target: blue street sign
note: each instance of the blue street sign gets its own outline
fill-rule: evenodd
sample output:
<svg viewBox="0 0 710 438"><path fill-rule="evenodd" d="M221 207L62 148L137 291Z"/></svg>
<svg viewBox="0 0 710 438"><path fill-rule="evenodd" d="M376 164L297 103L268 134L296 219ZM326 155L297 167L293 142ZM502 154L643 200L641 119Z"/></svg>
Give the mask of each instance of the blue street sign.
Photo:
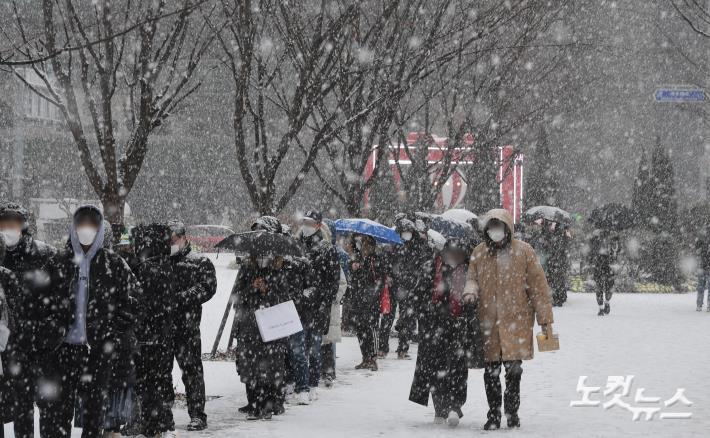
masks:
<svg viewBox="0 0 710 438"><path fill-rule="evenodd" d="M656 102L669 103L684 103L701 102L705 101L705 91L702 89L680 88L668 88L656 90L654 97Z"/></svg>

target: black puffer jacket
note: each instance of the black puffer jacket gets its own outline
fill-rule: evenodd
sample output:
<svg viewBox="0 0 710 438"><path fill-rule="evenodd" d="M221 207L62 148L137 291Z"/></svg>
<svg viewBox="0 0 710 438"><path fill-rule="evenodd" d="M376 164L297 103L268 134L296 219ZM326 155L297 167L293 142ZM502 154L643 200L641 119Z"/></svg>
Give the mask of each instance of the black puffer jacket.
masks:
<svg viewBox="0 0 710 438"><path fill-rule="evenodd" d="M310 264L310 268L307 273L304 292L306 296L307 307L311 315L312 328L316 334L325 334L329 330L331 307L336 298L340 283L340 269L337 251L328 238L324 238L322 231L318 230L315 234L309 237L301 237L301 241L305 247Z"/></svg>
<svg viewBox="0 0 710 438"><path fill-rule="evenodd" d="M424 313L427 301L430 297L434 279L434 267L435 253L426 240L416 235L413 239L398 248L391 267L392 291L401 305L410 309L419 315Z"/></svg>
<svg viewBox="0 0 710 438"><path fill-rule="evenodd" d="M90 346L99 346L109 342L116 344L133 324L136 318L134 314L135 308L129 297L135 294L137 283L131 270L123 259L110 249L100 248L91 262L89 283L86 321L86 327L88 342ZM47 271L49 275L50 286L43 289L43 301L49 305L43 308L44 318L38 325L37 345L44 351L51 350L60 345L74 322L75 299L74 292L79 270L75 262L76 256L70 244L66 248L51 258L47 265Z"/></svg>
<svg viewBox="0 0 710 438"><path fill-rule="evenodd" d="M7 297L13 310L12 314L14 322L13 338L11 342L19 348L30 348L35 344L34 340L37 321L41 321L43 317L42 302L41 297L43 289L46 285L47 274L44 269L50 258L56 254L55 248L38 240L33 239L30 234L24 234L18 244L12 248L6 248L4 260L0 262L0 266L12 271L22 287L15 294Z"/></svg>
<svg viewBox="0 0 710 438"><path fill-rule="evenodd" d="M21 287L14 274L7 269L0 267L0 313L9 319L5 322L10 330L10 338L12 338L16 329L16 325L14 322L13 314L16 310L12 299L21 295ZM2 358L3 370L2 376L0 376L0 420L7 422L13 421L13 417L15 398L15 391L10 377L10 371L7 367L10 352L7 349L0 354ZM12 339L7 342L12 343ZM0 254L0 261L2 257Z"/></svg>
<svg viewBox="0 0 710 438"><path fill-rule="evenodd" d="M376 324L380 311L380 295L384 287L387 276L386 265L376 254L366 256L356 250L353 254L349 263L350 281L343 300L343 323L347 330L355 330L360 327Z"/></svg>
<svg viewBox="0 0 710 438"><path fill-rule="evenodd" d="M189 244L176 254L170 257L170 261L175 280L172 296L176 303L177 309L175 317L175 324L181 329L190 329L199 331L199 327L202 311L202 305L208 301L215 295L217 288L216 272L213 264L209 259L193 252Z"/></svg>

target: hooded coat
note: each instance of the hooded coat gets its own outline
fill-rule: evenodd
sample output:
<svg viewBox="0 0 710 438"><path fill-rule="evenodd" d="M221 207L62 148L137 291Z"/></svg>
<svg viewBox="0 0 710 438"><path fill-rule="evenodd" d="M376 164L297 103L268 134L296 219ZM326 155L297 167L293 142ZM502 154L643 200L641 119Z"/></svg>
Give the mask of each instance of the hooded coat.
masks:
<svg viewBox="0 0 710 438"><path fill-rule="evenodd" d="M309 319L314 333L322 335L327 333L330 325L331 307L337 296L340 283L340 268L337 251L331 241L330 233L327 226L323 227L310 237L300 236L300 242L304 245L310 264L305 280L305 289L308 293L303 307L308 307Z"/></svg>
<svg viewBox="0 0 710 438"><path fill-rule="evenodd" d="M94 347L118 343L128 329L133 325L135 318L129 297L134 294L137 283L127 263L111 249L100 247L95 249L95 256L90 260L87 284L86 320L85 325L88 344ZM47 266L50 286L43 289L43 302L50 304L44 307L44 318L39 324L38 335L36 343L42 351L51 351L60 345L75 322L76 286L79 279L79 265L82 255L77 254L70 241L64 249L51 258ZM77 211L85 208L94 209L104 219L101 213L95 206L82 206ZM92 352L101 352L102 348L92 348ZM72 224L72 234L76 234L76 227ZM97 234L97 239L104 236Z"/></svg>
<svg viewBox="0 0 710 438"><path fill-rule="evenodd" d="M20 285L15 276L10 270L0 267L0 324L6 325L10 330L10 337L12 337L16 329L15 319L13 318L14 306L13 299L20 296L21 292ZM13 383L10 378L10 371L7 367L9 350L5 349L0 354L3 368L0 377L0 419L4 423L13 421L15 395ZM0 237L0 263L1 265L5 252L5 246Z"/></svg>
<svg viewBox="0 0 710 438"><path fill-rule="evenodd" d="M552 324L553 318L550 291L543 269L533 249L529 244L513 238L513 221L510 213L502 209L493 209L487 213L483 231L485 242L476 247L470 261L466 293L479 294L478 315L483 335L486 362L528 360L533 358L533 326L536 317L539 325ZM507 229L506 242L501 248L497 248L487 235L488 226L493 218L504 223Z"/></svg>

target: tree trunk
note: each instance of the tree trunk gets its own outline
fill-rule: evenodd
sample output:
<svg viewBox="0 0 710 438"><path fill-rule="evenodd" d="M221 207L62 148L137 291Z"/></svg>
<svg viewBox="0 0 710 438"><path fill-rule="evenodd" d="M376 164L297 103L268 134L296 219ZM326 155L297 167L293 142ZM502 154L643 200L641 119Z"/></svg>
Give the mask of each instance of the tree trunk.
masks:
<svg viewBox="0 0 710 438"><path fill-rule="evenodd" d="M102 194L102 202L105 220L111 225L114 243L119 243L124 227L125 198L114 192L108 192L108 191Z"/></svg>

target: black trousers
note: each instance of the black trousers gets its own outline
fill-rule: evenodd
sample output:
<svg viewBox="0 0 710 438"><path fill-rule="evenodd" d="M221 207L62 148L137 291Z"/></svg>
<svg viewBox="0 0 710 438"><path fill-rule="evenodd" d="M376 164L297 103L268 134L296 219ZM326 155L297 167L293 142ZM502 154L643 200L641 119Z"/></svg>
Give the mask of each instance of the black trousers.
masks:
<svg viewBox="0 0 710 438"><path fill-rule="evenodd" d="M358 324L355 330L363 359L371 359L376 357L378 336L377 335L377 328L376 324Z"/></svg>
<svg viewBox="0 0 710 438"><path fill-rule="evenodd" d="M173 354L168 346L157 344L141 346L136 357L136 376L137 380L136 391L141 403L141 412L143 435L152 436L167 431L174 430L175 426L171 408L174 401L174 393L172 382Z"/></svg>
<svg viewBox="0 0 710 438"><path fill-rule="evenodd" d="M398 333L398 342L399 340L397 351L399 353L406 353L409 349L409 342L415 333L417 326L417 317L412 306L406 302L400 302L399 311L399 317L395 327Z"/></svg>
<svg viewBox="0 0 710 438"><path fill-rule="evenodd" d="M501 416L502 394L501 383L500 379L501 367L505 367L505 378L506 384L504 396L504 409L506 414L517 414L520 404L520 384L522 373L522 360L516 360L514 361L509 361L487 362L485 366L484 379L486 394L489 407L488 418L500 420Z"/></svg>
<svg viewBox="0 0 710 438"><path fill-rule="evenodd" d="M329 343L321 346L321 378L329 378L335 381L336 375L336 343Z"/></svg>
<svg viewBox="0 0 710 438"><path fill-rule="evenodd" d="M380 352L389 353L389 341L391 330L395 320L398 303L396 299L396 294L391 294L391 313L381 315L379 322L378 335L378 349Z"/></svg>
<svg viewBox="0 0 710 438"><path fill-rule="evenodd" d="M34 438L34 405L37 394L37 388L36 381L38 374L38 368L39 364L36 356L32 353L16 347L12 345L8 345L8 350L6 351L7 363L4 368L9 371L10 379L10 383L14 389L14 395L15 403L13 415L13 424L15 437L20 438Z"/></svg>
<svg viewBox="0 0 710 438"><path fill-rule="evenodd" d="M39 393L40 415L40 433L42 437L51 438L70 437L77 395L81 395L83 403L83 423L82 438L94 438L102 434L104 412L107 405L107 398L109 379L111 372L110 354L105 354L97 348L94 353L90 354L88 346L63 344L47 359L43 373L39 381L40 389Z"/></svg>
<svg viewBox="0 0 710 438"><path fill-rule="evenodd" d="M199 326L199 320L195 329L187 330L180 330L179 326L173 334L173 347L175 358L182 373L182 380L185 387L187 402L188 413L191 419L200 419L206 422L207 418L205 411L205 392L204 373L201 355L201 342Z"/></svg>
<svg viewBox="0 0 710 438"><path fill-rule="evenodd" d="M595 277L596 289L596 299L599 306L604 305L605 297L607 302L611 300L612 294L612 290L614 283L614 279L612 275L606 275L602 276Z"/></svg>

